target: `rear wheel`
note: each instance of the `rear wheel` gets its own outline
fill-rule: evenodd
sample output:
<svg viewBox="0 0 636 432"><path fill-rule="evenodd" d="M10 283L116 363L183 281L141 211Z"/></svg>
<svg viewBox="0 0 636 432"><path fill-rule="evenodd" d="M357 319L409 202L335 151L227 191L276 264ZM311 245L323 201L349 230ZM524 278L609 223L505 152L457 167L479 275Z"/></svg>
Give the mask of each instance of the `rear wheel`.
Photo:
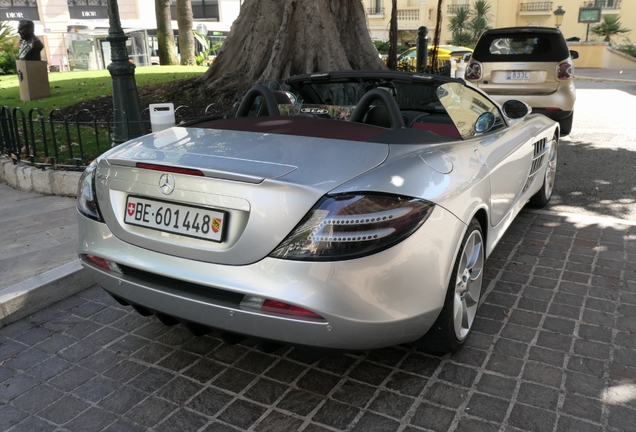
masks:
<svg viewBox="0 0 636 432"><path fill-rule="evenodd" d="M474 322L481 293L483 280L484 254L484 241L481 227L477 220L473 218L464 237L457 257L454 266L442 311L429 331L418 343L428 349L438 353L453 352L460 348L469 336Z"/></svg>
<svg viewBox="0 0 636 432"><path fill-rule="evenodd" d="M543 184L540 190L530 199L529 204L533 207L541 208L546 206L549 202L553 193L557 168L558 156L558 137L555 135L549 149L547 164Z"/></svg>
<svg viewBox="0 0 636 432"><path fill-rule="evenodd" d="M573 116L574 112L572 111L568 116L560 120L559 119L560 129L560 135L563 136L569 135L572 129L573 121Z"/></svg>

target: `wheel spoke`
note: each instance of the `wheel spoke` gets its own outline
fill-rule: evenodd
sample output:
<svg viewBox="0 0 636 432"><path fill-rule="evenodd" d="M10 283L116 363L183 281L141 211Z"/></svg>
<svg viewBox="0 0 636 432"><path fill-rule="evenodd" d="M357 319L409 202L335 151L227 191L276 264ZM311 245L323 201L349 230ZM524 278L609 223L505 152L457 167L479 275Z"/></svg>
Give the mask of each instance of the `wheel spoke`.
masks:
<svg viewBox="0 0 636 432"><path fill-rule="evenodd" d="M467 308L469 308L477 304L479 302L473 297L473 293L470 292L470 289L468 292L467 290L463 298Z"/></svg>

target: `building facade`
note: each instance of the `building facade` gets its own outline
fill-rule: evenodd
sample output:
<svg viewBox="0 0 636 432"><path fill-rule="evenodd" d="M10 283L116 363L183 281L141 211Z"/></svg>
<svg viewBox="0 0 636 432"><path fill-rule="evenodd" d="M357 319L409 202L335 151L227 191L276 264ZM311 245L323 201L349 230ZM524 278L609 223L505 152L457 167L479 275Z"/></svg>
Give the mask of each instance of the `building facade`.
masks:
<svg viewBox="0 0 636 432"><path fill-rule="evenodd" d="M0 0L0 20L8 21L16 29L20 19L31 19L35 24L35 33L44 43L45 47L42 53L42 59L47 61L51 70L94 69L104 68L110 62L109 45L105 39L109 29L108 14L108 4L110 0ZM134 62L141 65L150 64L150 58L152 53L153 33L156 29L155 6L154 0L118 0L118 5L121 23L124 30L129 36L128 50ZM211 38L225 36L239 13L242 0L191 0L194 18L194 28L206 31ZM176 0L171 0L173 21L173 29L177 30L176 13Z"/></svg>
<svg viewBox="0 0 636 432"><path fill-rule="evenodd" d="M487 0L491 7L489 26L495 28L519 26L539 26L552 27L556 26L556 16L554 12L559 8L564 12L560 28L566 39L577 37L582 41L602 41L603 37L595 36L588 32L588 28L596 25L579 22L579 13L590 8L599 8L601 17L605 15L620 15L622 26L632 30L628 33L614 37L611 41L619 43L629 39L636 44L636 0L561 0L555 1L513 0ZM438 0L397 0L398 36L401 43L415 43L419 26L427 26L430 40L435 30ZM392 0L363 0L370 34L373 40L387 41ZM470 6L475 0L444 0L442 4L442 18L441 43L447 43L451 38L451 34L447 27L450 19L460 7ZM590 17L583 12L583 18Z"/></svg>

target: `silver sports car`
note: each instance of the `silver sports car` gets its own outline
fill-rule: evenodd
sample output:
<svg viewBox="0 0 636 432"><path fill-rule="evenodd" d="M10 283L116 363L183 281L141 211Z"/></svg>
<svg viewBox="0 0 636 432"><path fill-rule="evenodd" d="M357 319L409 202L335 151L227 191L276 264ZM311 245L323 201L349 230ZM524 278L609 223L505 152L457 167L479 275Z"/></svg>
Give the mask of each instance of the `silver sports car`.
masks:
<svg viewBox="0 0 636 432"><path fill-rule="evenodd" d="M80 236L79 255L87 272L120 303L130 305L144 315L154 314L165 324L182 323L198 335L214 329L231 341L242 337L303 347L356 351L414 342L441 353L456 350L467 340L474 322L482 288L484 262L524 205L545 206L552 195L557 163L559 124L531 111L525 103L511 100L501 106L462 80L422 74L385 71L345 71L296 76L285 81L254 85L244 96L233 117L210 118L136 138L103 154L87 168L79 183L78 202Z"/></svg>

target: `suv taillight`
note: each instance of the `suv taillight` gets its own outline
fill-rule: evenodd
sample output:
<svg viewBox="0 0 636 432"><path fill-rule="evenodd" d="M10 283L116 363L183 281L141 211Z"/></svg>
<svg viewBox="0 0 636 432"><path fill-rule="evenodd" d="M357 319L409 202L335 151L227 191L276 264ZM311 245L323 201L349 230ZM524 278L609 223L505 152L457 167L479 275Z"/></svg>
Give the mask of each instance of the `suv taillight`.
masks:
<svg viewBox="0 0 636 432"><path fill-rule="evenodd" d="M482 67L480 63L475 61L472 61L467 65L465 73L465 79L473 81L474 80L480 80L482 75Z"/></svg>
<svg viewBox="0 0 636 432"><path fill-rule="evenodd" d="M569 58L559 63L556 70L558 80L569 80L573 78L573 64Z"/></svg>

